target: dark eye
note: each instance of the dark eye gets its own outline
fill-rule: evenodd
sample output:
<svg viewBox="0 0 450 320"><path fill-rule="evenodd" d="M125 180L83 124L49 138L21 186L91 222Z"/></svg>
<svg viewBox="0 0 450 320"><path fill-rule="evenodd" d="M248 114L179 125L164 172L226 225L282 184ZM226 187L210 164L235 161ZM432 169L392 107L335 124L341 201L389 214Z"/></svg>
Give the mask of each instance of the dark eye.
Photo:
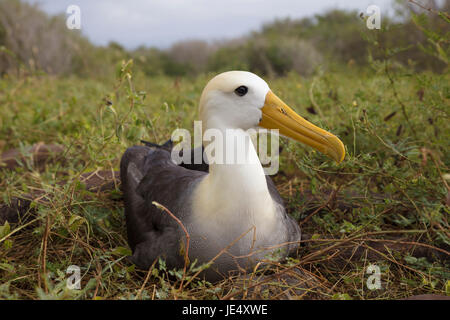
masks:
<svg viewBox="0 0 450 320"><path fill-rule="evenodd" d="M245 86L241 86L237 88L236 88L234 92L239 96L243 96L248 92L248 88Z"/></svg>

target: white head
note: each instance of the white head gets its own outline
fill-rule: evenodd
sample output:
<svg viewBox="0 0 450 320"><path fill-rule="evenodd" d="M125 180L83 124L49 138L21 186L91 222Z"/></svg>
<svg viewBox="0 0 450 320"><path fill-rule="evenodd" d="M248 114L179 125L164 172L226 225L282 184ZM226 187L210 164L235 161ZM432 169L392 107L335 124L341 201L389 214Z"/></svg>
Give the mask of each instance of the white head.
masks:
<svg viewBox="0 0 450 320"><path fill-rule="evenodd" d="M204 129L240 129L247 130L251 128L261 127L269 129L279 129L280 134L306 144L331 157L338 162L342 161L345 155L345 150L343 144L337 137L326 131L319 128L301 117L272 92L265 81L253 73L242 71L229 71L218 75L208 82L201 96L199 110Z"/></svg>
<svg viewBox="0 0 450 320"><path fill-rule="evenodd" d="M231 128L235 129L239 128L245 130L257 127L261 119L262 115L261 110L265 102L266 96L270 89L268 85L263 79L252 73L244 71L229 71L218 75L209 81L203 91L200 101L199 111L201 120L206 128Z"/></svg>

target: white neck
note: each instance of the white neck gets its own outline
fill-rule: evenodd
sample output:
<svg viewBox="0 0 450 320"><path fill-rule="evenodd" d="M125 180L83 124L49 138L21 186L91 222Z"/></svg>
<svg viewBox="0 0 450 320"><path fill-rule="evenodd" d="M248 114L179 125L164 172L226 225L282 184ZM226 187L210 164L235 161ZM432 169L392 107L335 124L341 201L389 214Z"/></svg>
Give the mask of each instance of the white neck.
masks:
<svg viewBox="0 0 450 320"><path fill-rule="evenodd" d="M256 151L249 134L245 131L241 129L229 129L227 130L221 130L223 138L223 146L219 145L215 145L214 151L215 163L210 160L208 181L211 185L217 183L217 187L222 190L233 189L237 189L247 197L251 195L265 196L269 196L266 180L263 168L260 162ZM206 145L207 150L211 145Z"/></svg>
<svg viewBox="0 0 450 320"><path fill-rule="evenodd" d="M276 206L270 195L267 185L265 174L249 135L243 129L236 129L234 133L239 143L249 142L243 162L235 164L228 164L210 163L209 173L200 183L194 194L193 212L199 225L203 224L211 232L232 232L231 237L237 237L253 226L263 234L272 227L276 217ZM222 155L224 160L234 146L223 131L224 141L224 148L216 148L216 159Z"/></svg>

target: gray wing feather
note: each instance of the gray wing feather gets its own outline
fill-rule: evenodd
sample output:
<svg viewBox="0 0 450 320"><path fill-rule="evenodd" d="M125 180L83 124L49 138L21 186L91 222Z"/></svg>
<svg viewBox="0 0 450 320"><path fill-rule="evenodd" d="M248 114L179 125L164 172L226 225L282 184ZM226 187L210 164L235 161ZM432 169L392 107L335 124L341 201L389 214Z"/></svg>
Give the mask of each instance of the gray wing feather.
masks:
<svg viewBox="0 0 450 320"><path fill-rule="evenodd" d="M133 253L131 260L141 268L148 268L159 255L165 257L168 267L176 267L183 263L182 256L175 254L179 249L180 241L185 238L181 228L170 215L154 206L151 202L155 201L163 205L182 221L190 211L190 195L194 186L207 173L200 171L189 170L175 164L171 160L169 151L161 148L153 148L142 146L135 146L127 149L121 160L121 177L124 196L128 241Z"/></svg>
<svg viewBox="0 0 450 320"><path fill-rule="evenodd" d="M191 206L191 196L192 192L201 179L207 175L209 168L206 163L196 164L183 164L179 166L172 162L170 155L170 145L166 143L161 146L134 146L127 149L121 160L121 177L125 203L125 211L129 244L133 252L132 261L141 268L146 269L160 256L164 257L169 268L183 266L184 261L181 254L177 254L180 250L180 243L184 238L183 231L176 221L167 213L152 204L153 200L164 206L182 221L190 214ZM296 221L285 213L282 199L277 190L275 185L270 177L266 176L267 185L273 200L277 202L284 214L282 218L288 227L291 236L289 241L300 241L300 230ZM191 150L192 160L194 154L197 150Z"/></svg>

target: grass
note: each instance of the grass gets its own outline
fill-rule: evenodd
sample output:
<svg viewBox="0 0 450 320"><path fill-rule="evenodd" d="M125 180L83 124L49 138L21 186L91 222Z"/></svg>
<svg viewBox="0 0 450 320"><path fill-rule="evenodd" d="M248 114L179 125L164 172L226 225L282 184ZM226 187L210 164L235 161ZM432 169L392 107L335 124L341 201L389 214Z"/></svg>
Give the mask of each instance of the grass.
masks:
<svg viewBox="0 0 450 320"><path fill-rule="evenodd" d="M90 192L80 183L80 174L97 170L118 170L120 157L127 147L138 143L139 139L164 142L175 128L186 128L191 130L201 90L212 75L175 79L166 77L148 78L134 70L129 62L118 69L117 77L101 80L39 75L0 79L0 150L22 148L41 141L64 145L64 161L50 163L41 172L29 161L13 171L0 169L0 201L7 203L30 192L41 191L43 195L31 203L37 214L34 222L25 227L20 225L0 226L0 299L212 299L229 298L396 299L421 294L450 295L449 249L450 245L448 193L449 153L450 78L448 74L413 73L406 69L381 68L358 70L347 67L342 71L317 72L313 78L303 78L293 73L281 78L267 79L273 91L307 119L339 136L347 148L347 157L339 166L311 149L284 139L279 173L274 179L291 215L300 221L306 239L299 256L281 264L272 262L272 276L260 285L259 273L254 271L247 283L231 278L215 284L197 280L182 284L181 270L166 270L163 264L144 272L139 271L124 258L129 254L120 191ZM317 283L306 291L294 290L300 285L281 277L292 272L295 266ZM81 290L68 290L65 286L66 270L71 264L81 267ZM368 264L376 264L381 270L381 290L368 290L365 284L370 274L366 273ZM185 280L196 271L192 266Z"/></svg>

